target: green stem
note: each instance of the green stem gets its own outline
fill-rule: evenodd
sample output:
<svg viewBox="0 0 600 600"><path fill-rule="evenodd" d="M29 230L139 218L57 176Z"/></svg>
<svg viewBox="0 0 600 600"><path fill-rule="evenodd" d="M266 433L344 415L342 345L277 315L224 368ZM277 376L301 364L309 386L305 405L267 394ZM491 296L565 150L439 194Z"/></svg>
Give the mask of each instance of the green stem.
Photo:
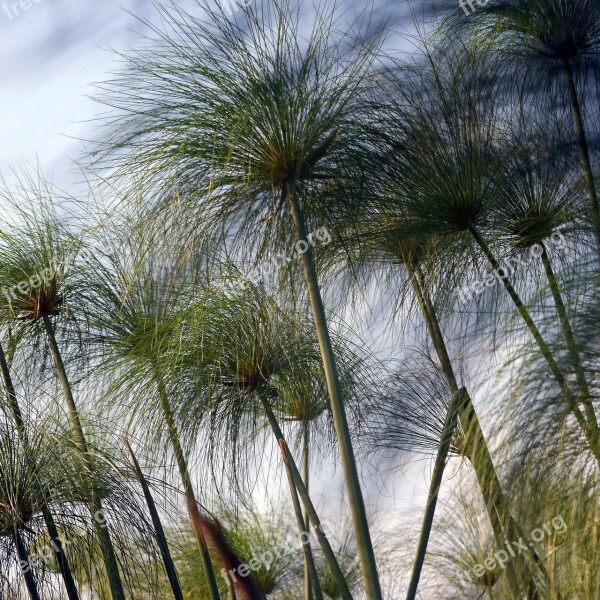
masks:
<svg viewBox="0 0 600 600"><path fill-rule="evenodd" d="M24 422L10 373L10 370L1 343L0 345L0 366L4 387L7 394L10 410L16 425L18 434L20 438L27 447L28 445Z"/></svg>
<svg viewBox="0 0 600 600"><path fill-rule="evenodd" d="M600 465L600 446L594 436L570 389L567 381L553 357L549 347L536 326L527 309L521 300L516 291L506 277L501 277L502 281L505 288L537 344L562 392L588 443L592 452ZM501 267L475 226L471 224L468 229L495 271Z"/></svg>
<svg viewBox="0 0 600 600"><path fill-rule="evenodd" d="M309 477L310 473L309 456L309 440L310 432L308 420L304 420L302 424L303 434L302 433L303 451L303 479L305 487L309 492ZM304 566L304 594L305 600L312 600L313 596L308 563L305 557ZM306 510L303 517L306 533L310 534L310 522ZM308 537L307 543L310 548L310 537ZM315 585L319 585L318 581Z"/></svg>
<svg viewBox="0 0 600 600"><path fill-rule="evenodd" d="M89 453L78 410L76 406L62 357L56 341L54 330L52 324L48 315L44 314L43 321L47 336L48 344L63 391L67 405L69 416L71 423L72 429L76 437L80 451L87 456Z"/></svg>
<svg viewBox="0 0 600 600"><path fill-rule="evenodd" d="M349 589L345 578L327 538L322 530L320 521L316 511L301 477L293 457L289 451L282 432L276 417L268 400L262 393L260 398L268 420L279 446L286 448L286 455L288 459L295 485L298 492L306 509L325 559L336 582L337 582L342 600L352 600L352 596Z"/></svg>
<svg viewBox="0 0 600 600"><path fill-rule="evenodd" d="M66 589L69 600L79 600L79 594L68 563L66 555L62 547L62 543L51 512L46 502L43 503L41 510L49 535L54 554ZM5 390L7 394L10 409L17 428L18 436L27 452L30 447L22 415L10 373L10 370L1 343L0 345L0 369Z"/></svg>
<svg viewBox="0 0 600 600"><path fill-rule="evenodd" d="M23 575L30 598L30 600L40 600L40 596L37 587L32 571L28 553L19 530L17 527L14 533L14 539L18 557L20 562L20 570Z"/></svg>
<svg viewBox="0 0 600 600"><path fill-rule="evenodd" d="M474 469L497 542L500 547L507 546L524 537L522 530L512 515L494 466L489 449L471 399L468 392L465 396L465 405L459 416L464 435L464 448L463 453L469 460ZM529 555L525 557L528 573L527 588L537 590L538 586L533 573L536 566L541 573L545 587L549 579L547 571L537 552L533 548L531 559L534 564L530 564ZM511 561L508 566L509 579L516 593L521 594L518 576Z"/></svg>
<svg viewBox="0 0 600 600"><path fill-rule="evenodd" d="M576 134L584 173L584 177L588 193L592 222L597 244L598 257L600 257L600 211L599 207L596 187L591 163L587 139L584 127L580 103L578 97L571 63L569 59L565 59L563 63L567 86L569 93Z"/></svg>
<svg viewBox="0 0 600 600"><path fill-rule="evenodd" d="M80 597L68 561L67 557L63 549L59 534L51 512L46 503L43 503L41 510L49 535L54 554L66 589L69 600L79 600Z"/></svg>
<svg viewBox="0 0 600 600"><path fill-rule="evenodd" d="M369 529L367 516L350 435L337 368L311 249L310 245L302 255L303 268L310 299L327 385L332 415L340 452L342 467L346 480L348 495L355 531L362 575L368 600L383 600L379 582L376 563ZM290 207L296 231L299 241L308 239L303 215L298 198L296 180L291 180L290 185Z"/></svg>
<svg viewBox="0 0 600 600"><path fill-rule="evenodd" d="M91 464L88 446L85 437L62 357L57 344L53 327L48 314L43 314L43 321L47 336L47 341L62 388L67 405L72 428L85 467L92 479L91 484L91 492L90 507L95 529L98 535L101 550L106 569L112 600L125 600L125 595L119 572L118 563L110 535L103 514L102 504L100 496L93 481L93 468Z"/></svg>
<svg viewBox="0 0 600 600"><path fill-rule="evenodd" d="M475 472L495 537L502 543L504 539L502 520L499 516L498 505L502 493L492 460L476 414L468 393L465 389L460 396L464 402L463 406L459 407L458 416L465 435L465 440L478 449L477 453L467 453L468 457ZM409 268L414 291L416 295L439 360L442 370L450 388L451 394L459 394L459 389L441 329L431 302L428 298L424 284L417 276L413 270ZM514 589L519 589L513 567L509 565L510 580Z"/></svg>
<svg viewBox="0 0 600 600"><path fill-rule="evenodd" d="M598 445L599 432L598 423L591 399L591 396L584 369L570 322L560 291L557 280L545 247L542 244L542 260L561 325L569 353L575 372L577 381L583 396L582 401L590 431Z"/></svg>
<svg viewBox="0 0 600 600"><path fill-rule="evenodd" d="M446 417L439 444L424 515L412 572L406 599L411 600L415 599L432 527L440 488L457 419L457 409L462 403L462 395L467 392L464 387L459 391L453 392Z"/></svg>
<svg viewBox="0 0 600 600"><path fill-rule="evenodd" d="M520 537L520 529L513 517L504 494L484 435L473 404L467 391L463 386L462 393L463 406L459 407L458 416L464 435L464 453L469 460L475 472L495 537L502 546ZM444 374L452 393L460 392L441 328L420 271L417 276L411 269L412 284L416 295ZM511 562L508 567L509 579L517 593L520 587L514 566ZM547 581L548 577L543 565L534 549L533 560ZM530 573L530 586L535 579Z"/></svg>
<svg viewBox="0 0 600 600"><path fill-rule="evenodd" d="M185 454L183 450L174 416L161 375L159 370L155 368L156 381L162 408L168 430L170 442L177 462L186 500L186 505L198 547L203 568L206 574L211 600L220 600L217 582L202 524L202 518L200 514Z"/></svg>
<svg viewBox="0 0 600 600"><path fill-rule="evenodd" d="M124 440L131 459L132 465L142 489L151 517L166 573L173 593L173 597L177 600L183 600L184 598L179 582L176 569L172 559L166 537L155 502L145 476L128 441Z"/></svg>
<svg viewBox="0 0 600 600"><path fill-rule="evenodd" d="M309 539L305 527L305 523L290 463L289 456L285 440L282 439L278 440L280 448L288 482L298 529L302 543L304 559L308 577L308 586L314 588L315 594L317 600L323 600L323 596L320 587L318 575L314 561ZM268 403L268 398L264 397L261 400L263 404ZM307 539L302 539L305 534Z"/></svg>

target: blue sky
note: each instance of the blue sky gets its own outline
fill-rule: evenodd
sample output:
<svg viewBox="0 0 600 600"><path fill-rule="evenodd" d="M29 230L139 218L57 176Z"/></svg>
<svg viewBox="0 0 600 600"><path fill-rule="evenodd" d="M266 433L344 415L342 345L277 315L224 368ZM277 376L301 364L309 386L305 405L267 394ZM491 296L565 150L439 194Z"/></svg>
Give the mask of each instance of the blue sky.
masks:
<svg viewBox="0 0 600 600"><path fill-rule="evenodd" d="M9 177L11 167L16 167L23 162L38 163L55 184L72 192L81 177L74 169L72 160L80 156L83 148L81 140L93 137L94 125L91 121L104 108L86 96L95 94L93 84L105 80L111 70L115 70L117 57L113 51L125 51L136 44L141 33L149 33L141 18L156 22L156 11L151 0L18 0L0 1L0 72L1 76L0 111L0 174ZM384 12L398 12L405 3L389 4L383 0L376 0L374 13L377 17ZM190 0L175 0L175 4L182 7L191 7ZM360 10L366 6L361 2L353 6Z"/></svg>
<svg viewBox="0 0 600 600"><path fill-rule="evenodd" d="M10 179L10 167L17 167L24 161L40 164L43 170L58 186L73 190L82 177L74 171L72 159L80 155L82 148L81 138L89 138L93 132L93 125L90 121L98 112L100 106L85 96L93 93L92 83L102 81L115 65L115 56L110 48L121 52L135 43L136 35L147 29L132 13L140 17L154 16L154 11L149 0L104 0L97 2L85 0L32 0L30 8L24 10L17 6L18 15L9 6L15 2L0 2L0 70L2 77L0 100L0 172ZM28 0L23 0L23 5L28 6Z"/></svg>

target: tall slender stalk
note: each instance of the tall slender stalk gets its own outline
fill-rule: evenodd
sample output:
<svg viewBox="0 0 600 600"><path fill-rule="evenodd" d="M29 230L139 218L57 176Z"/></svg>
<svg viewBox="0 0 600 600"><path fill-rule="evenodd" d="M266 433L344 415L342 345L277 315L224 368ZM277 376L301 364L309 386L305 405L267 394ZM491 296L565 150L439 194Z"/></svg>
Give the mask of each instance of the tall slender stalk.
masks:
<svg viewBox="0 0 600 600"><path fill-rule="evenodd" d="M30 600L41 600L32 571L28 553L24 543L19 529L16 527L14 534L14 539L18 557L20 562L20 570L23 575L30 598Z"/></svg>
<svg viewBox="0 0 600 600"><path fill-rule="evenodd" d="M42 513L50 538L51 544L67 593L69 600L79 600L79 594L68 563L57 528L50 510L45 502L41 508ZM1 343L0 346L0 369L4 386L8 399L10 410L16 425L18 435L26 451L29 447L29 442L25 428L24 422L10 373L10 370Z"/></svg>
<svg viewBox="0 0 600 600"><path fill-rule="evenodd" d="M320 586L318 575L308 537L306 540L302 539L303 535L307 535L305 528L305 523L298 495L297 489L295 485L291 467L290 468L289 454L284 440L280 440L279 444L285 469L299 532L302 543L305 565L308 577L305 581L305 587L307 584L314 592L317 600L324 600Z"/></svg>
<svg viewBox="0 0 600 600"><path fill-rule="evenodd" d="M575 372L576 377L582 396L581 402L584 406L586 417L592 434L598 441L598 423L591 399L591 395L579 352L572 328L552 266L545 247L542 244L542 261L553 297L569 353Z"/></svg>
<svg viewBox="0 0 600 600"><path fill-rule="evenodd" d="M522 530L513 517L511 513L494 465L470 395L466 393L465 398L465 405L459 415L461 426L464 432L464 446L463 453L468 459L474 469L481 491L494 534L499 546L508 546L512 543L523 538ZM527 556L525 560L529 572L528 589L532 593L528 597L539 598L538 587L532 571L532 567ZM544 579L544 584L549 581L548 574L537 552L533 549L532 560L540 571ZM515 591L521 588L512 560L508 565L508 574Z"/></svg>
<svg viewBox="0 0 600 600"><path fill-rule="evenodd" d="M570 59L564 59L563 63L566 81L569 94L577 139L584 173L584 177L588 193L593 227L596 239L598 255L600 259L600 211L599 207L596 187L592 169L587 138L583 122L580 103L578 97L574 79L572 65Z"/></svg>
<svg viewBox="0 0 600 600"><path fill-rule="evenodd" d="M412 572L407 593L406 600L411 600L415 599L431 531L443 475L457 421L458 407L462 405L465 388L462 388L458 391L453 392L444 424L433 471L423 520Z"/></svg>
<svg viewBox="0 0 600 600"><path fill-rule="evenodd" d="M520 537L520 528L512 516L493 463L489 449L470 396L466 389L462 387L463 392L461 396L463 403L458 409L458 417L464 433L464 454L469 460L474 469L495 537L503 544L509 543ZM458 385L440 326L427 290L422 280L422 274L411 269L411 278L415 292L445 377L452 393L459 392ZM516 590L520 588L514 568L511 562L508 567L509 577ZM547 573L536 552L533 549L533 560L548 582ZM533 574L528 587L535 587Z"/></svg>
<svg viewBox="0 0 600 600"><path fill-rule="evenodd" d="M600 443L581 411L571 391L567 381L551 353L550 349L535 324L528 310L521 300L515 289L506 277L501 277L504 286L536 342L562 392L588 443L592 452L600 465ZM500 265L475 226L471 223L468 229L476 242L494 269L499 269Z"/></svg>
<svg viewBox="0 0 600 600"><path fill-rule="evenodd" d="M125 440L124 443L130 455L132 465L142 489L151 517L166 573L175 599L178 600L183 600L183 593L180 586L175 566L171 556L165 533L150 489L146 479L128 440Z"/></svg>
<svg viewBox="0 0 600 600"><path fill-rule="evenodd" d="M377 567L368 524L367 516L350 435L339 377L317 276L310 246L302 255L303 267L318 339L328 390L332 415L339 447L342 466L344 472L355 531L362 575L366 594L368 600L382 600L382 596L377 571ZM289 184L290 190L289 194L291 211L297 235L299 240L307 240L307 235L304 217L298 200L297 183L294 178Z"/></svg>
<svg viewBox="0 0 600 600"><path fill-rule="evenodd" d="M302 550L304 557L304 594L305 598L312 598L313 591L317 600L323 600L323 594L310 543L309 526L308 514L303 514L298 497L298 490L294 481L294 477L290 464L290 460L286 445L282 440L279 440L279 447L280 447L293 505L299 532L302 543ZM303 422L303 439L304 477L304 484L308 491L308 471L307 467L308 455L308 449L306 437L308 433L307 423ZM265 397L260 400L264 403L270 401L262 389L259 393ZM302 539L304 535L307 539Z"/></svg>
<svg viewBox="0 0 600 600"><path fill-rule="evenodd" d="M4 387L6 392L11 413L16 425L18 435L26 446L28 446L28 442L22 413L17 399L8 364L1 343L0 346L0 369L2 376Z"/></svg>
<svg viewBox="0 0 600 600"><path fill-rule="evenodd" d="M346 580L335 555L327 539L322 530L320 521L299 472L293 457L287 448L286 442L276 417L268 400L263 394L260 395L261 402L270 425L279 446L286 448L286 452L296 487L305 507L318 539L322 552L334 578L338 584L341 596L343 600L352 600L352 596L347 584Z"/></svg>
<svg viewBox="0 0 600 600"><path fill-rule="evenodd" d="M220 600L217 582L204 532L195 494L189 471L187 460L181 444L178 430L173 413L162 378L159 371L155 369L156 382L172 448L174 452L183 486L186 504L199 550L202 565L207 579L211 600Z"/></svg>
<svg viewBox="0 0 600 600"><path fill-rule="evenodd" d="M297 487L295 483L290 461L289 453L284 439L278 439L283 461L293 506L298 529L303 548L304 565L305 573L305 593L313 591L317 600L323 600L323 596L310 544L310 539L306 522L298 496ZM263 390L259 392L262 404L269 403L268 398ZM306 539L302 539L305 535Z"/></svg>
<svg viewBox="0 0 600 600"><path fill-rule="evenodd" d="M90 462L89 452L80 419L62 357L55 338L54 329L48 315L44 313L43 318L48 344L67 404L71 424L85 467L89 471L89 475L93 477L93 468ZM94 527L98 535L101 549L106 569L112 600L125 600L125 595L120 576L117 559L107 526L100 524L100 520L104 522L101 498L95 485L92 480L91 487L90 509L94 523Z"/></svg>
<svg viewBox="0 0 600 600"><path fill-rule="evenodd" d="M303 461L303 479L305 487L309 492L309 477L310 473L309 456L309 443L310 431L308 421L304 420L302 424ZM305 557L304 572L304 580L305 590L304 594L305 600L312 600L312 587L310 583L309 570L308 562ZM310 548L310 523L307 512L305 511L303 518L305 526L305 530L308 535L307 543Z"/></svg>

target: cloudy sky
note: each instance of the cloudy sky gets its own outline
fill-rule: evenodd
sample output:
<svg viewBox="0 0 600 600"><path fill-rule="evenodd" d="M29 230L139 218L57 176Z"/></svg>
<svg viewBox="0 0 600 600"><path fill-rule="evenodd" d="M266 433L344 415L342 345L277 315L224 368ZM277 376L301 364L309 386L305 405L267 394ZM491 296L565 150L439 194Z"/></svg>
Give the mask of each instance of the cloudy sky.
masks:
<svg viewBox="0 0 600 600"><path fill-rule="evenodd" d="M22 5L29 8L25 10L13 2L3 3L0 13L0 70L2 77L0 100L0 170L5 177L10 177L10 170L25 162L38 163L57 185L72 190L81 177L74 169L72 162L82 151L81 138L88 138L94 133L92 120L100 108L87 96L93 93L92 83L101 81L115 65L115 55L110 49L122 51L134 44L137 35L147 29L137 17L146 18L155 14L148 0L104 0L100 2L85 0L23 0Z"/></svg>
<svg viewBox="0 0 600 600"><path fill-rule="evenodd" d="M141 20L157 21L155 8L150 0L32 0L7 1L0 0L0 72L2 76L0 98L0 172L7 178L9 170L25 161L40 164L56 184L70 188L81 177L73 170L72 159L81 155L82 147L81 139L89 139L93 134L93 119L102 108L87 96L94 94L93 84L105 80L109 72L115 69L117 58L114 52L125 51L138 43L140 34L148 33L148 29ZM387 2L378 0L376 14L384 13ZM192 3L188 0L176 0L175 5L188 8ZM365 8L361 1L355 8Z"/></svg>

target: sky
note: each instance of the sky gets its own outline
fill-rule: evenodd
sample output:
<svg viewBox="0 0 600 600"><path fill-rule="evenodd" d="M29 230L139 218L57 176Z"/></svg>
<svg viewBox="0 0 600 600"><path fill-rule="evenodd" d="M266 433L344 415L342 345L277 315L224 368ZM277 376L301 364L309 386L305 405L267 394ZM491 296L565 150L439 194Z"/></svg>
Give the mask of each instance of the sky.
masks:
<svg viewBox="0 0 600 600"><path fill-rule="evenodd" d="M0 174L10 183L14 178L13 171L26 163L40 166L42 171L55 186L74 194L84 190L83 178L74 161L84 155L85 141L95 136L94 118L105 109L88 97L95 94L93 84L103 81L117 65L116 51L123 52L137 44L139 36L149 29L140 19L157 20L157 13L149 0L22 0L17 3L0 1ZM365 473L369 474L365 488L367 504L378 511L385 527L391 528L399 514L421 509L430 472L430 464L416 463L398 476L389 476L365 465ZM325 464L319 478L329 491L327 498L320 498L320 504L333 518L344 504L344 486L339 473ZM182 1L175 4L185 7L190 3ZM314 490L317 495L319 484L315 482ZM380 344L382 340L374 339L371 343Z"/></svg>
<svg viewBox="0 0 600 600"><path fill-rule="evenodd" d="M84 147L80 141L94 136L93 120L104 108L88 96L95 94L93 84L105 80L108 73L116 68L118 61L115 51L122 52L137 44L140 34L149 33L143 20L158 22L157 13L150 0L11 0L7 2L0 0L0 153L0 172L6 177L23 162L39 164L56 185L73 192L82 177L71 161L81 156ZM378 16L387 11L388 3L383 0L376 0L373 13ZM185 8L193 4L188 0L175 0L176 5ZM356 7L363 8L365 3L359 2Z"/></svg>
<svg viewBox="0 0 600 600"><path fill-rule="evenodd" d="M5 178L11 179L11 171L24 163L39 164L44 172L57 186L75 192L82 179L73 162L83 151L82 139L89 139L95 130L93 120L100 108L89 96L94 93L93 83L104 80L107 72L115 68L116 55L110 50L123 51L130 47L140 33L147 29L139 19L155 15L151 3L146 0L103 0L97 3L86 0L21 0L25 10L13 2L2 3L0 14L0 71L2 78L0 97L0 171Z"/></svg>

